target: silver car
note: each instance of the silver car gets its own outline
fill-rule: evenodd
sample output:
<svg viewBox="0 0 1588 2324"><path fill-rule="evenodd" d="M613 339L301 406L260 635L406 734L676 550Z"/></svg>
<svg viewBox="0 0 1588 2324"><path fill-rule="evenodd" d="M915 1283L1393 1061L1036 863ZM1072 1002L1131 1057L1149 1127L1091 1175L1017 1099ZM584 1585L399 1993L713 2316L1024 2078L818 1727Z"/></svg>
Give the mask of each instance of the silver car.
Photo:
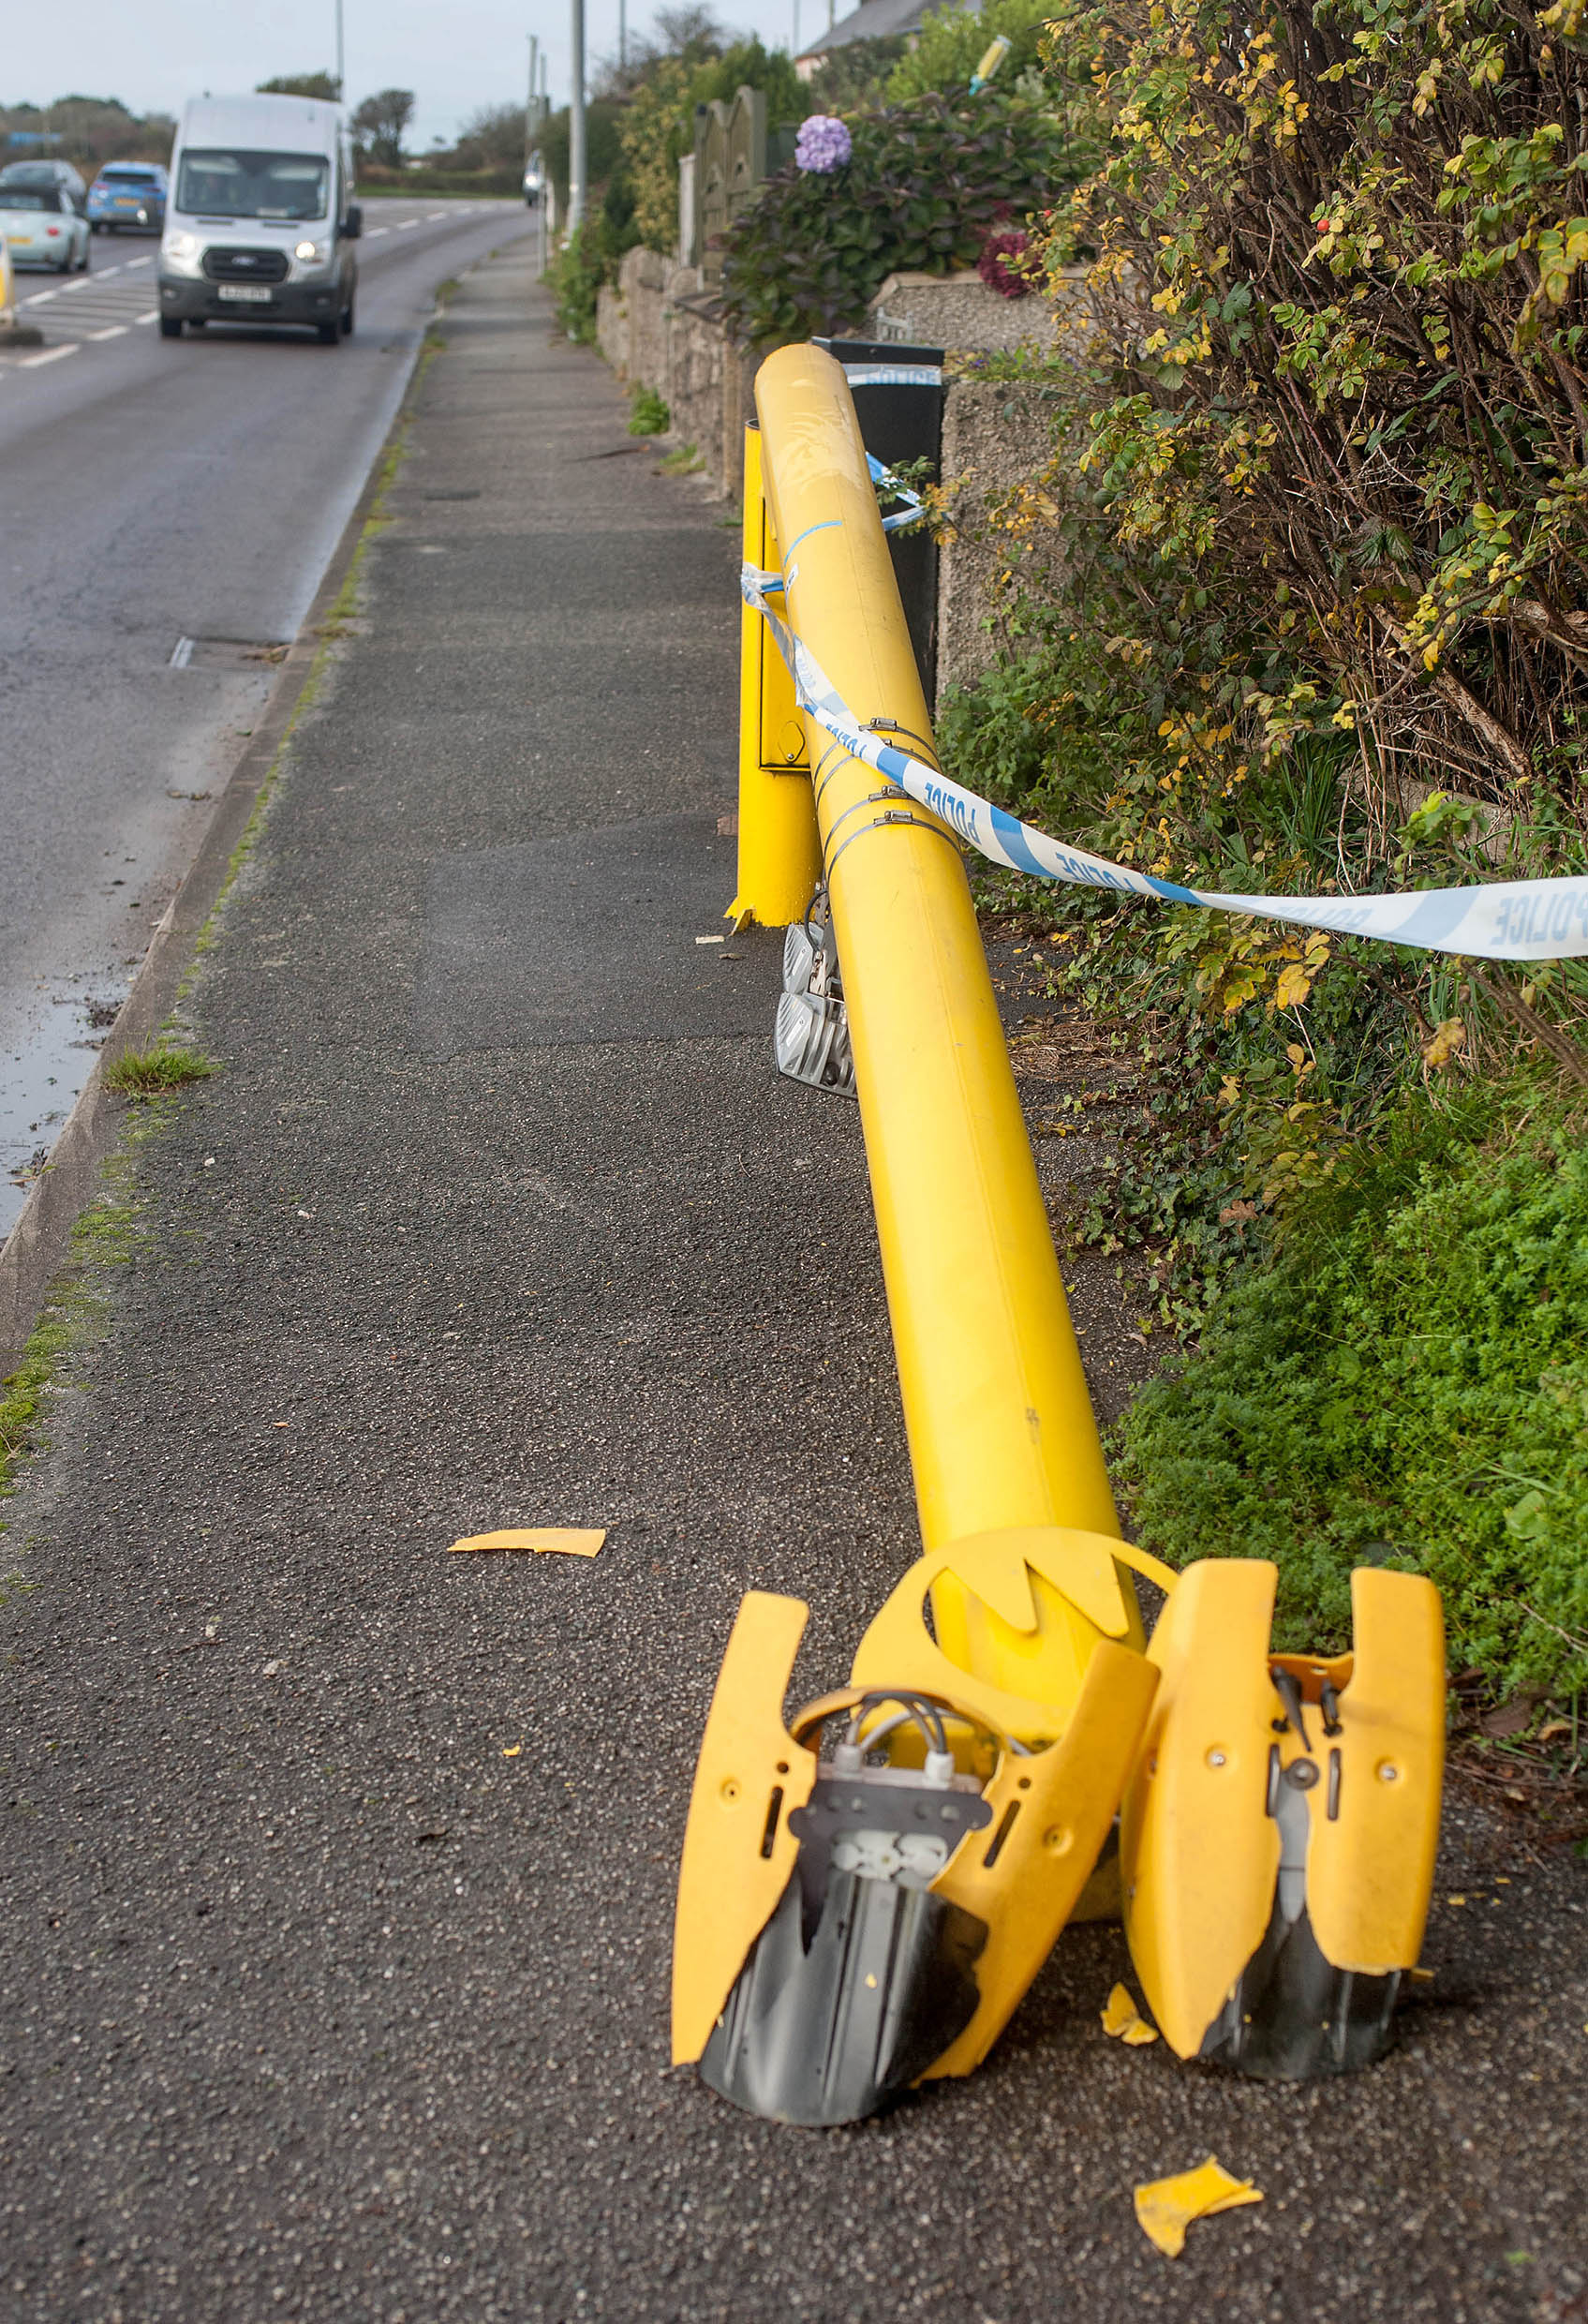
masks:
<svg viewBox="0 0 1588 2324"><path fill-rule="evenodd" d="M74 207L69 196L53 186L0 183L0 226L14 267L48 267L63 275L74 271L89 271L92 235L87 222Z"/></svg>

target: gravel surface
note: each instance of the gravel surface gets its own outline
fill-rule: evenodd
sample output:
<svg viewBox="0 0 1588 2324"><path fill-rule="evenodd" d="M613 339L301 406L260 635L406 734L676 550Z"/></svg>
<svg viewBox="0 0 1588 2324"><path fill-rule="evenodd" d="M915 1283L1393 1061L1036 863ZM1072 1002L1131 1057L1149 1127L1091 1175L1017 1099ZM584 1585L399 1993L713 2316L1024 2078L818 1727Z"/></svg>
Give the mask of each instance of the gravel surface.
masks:
<svg viewBox="0 0 1588 2324"><path fill-rule="evenodd" d="M769 1072L775 939L706 946L731 890L736 542L720 506L631 447L621 395L591 354L556 343L521 259L474 275L453 309L366 570L364 610L305 723L189 1002L195 1035L223 1065L142 1148L141 1234L7 1516L0 1662L6 1923L0 1956L0 2308L23 2319L566 2319L927 2318L945 2324L1050 2324L1053 2318L1588 2318L1584 2233L1588 1867L1457 1792L1421 1984L1392 2058L1352 2080L1295 2090L1246 2085L1104 2040L1097 2013L1126 1960L1117 1928L1071 1930L985 2069L860 2128L816 2135L742 2118L666 2063L672 1888L693 1754L734 1604L749 1583L809 1597L808 1688L839 1682L862 1623L913 1551L913 1518L856 1113ZM1135 2227L1131 2186L1215 2154L1267 2200L1203 2224L1171 2263ZM610 1527L596 1559L446 1557L462 1533L535 1521ZM1135 1342L1103 1275L1080 1300L1097 1388Z"/></svg>

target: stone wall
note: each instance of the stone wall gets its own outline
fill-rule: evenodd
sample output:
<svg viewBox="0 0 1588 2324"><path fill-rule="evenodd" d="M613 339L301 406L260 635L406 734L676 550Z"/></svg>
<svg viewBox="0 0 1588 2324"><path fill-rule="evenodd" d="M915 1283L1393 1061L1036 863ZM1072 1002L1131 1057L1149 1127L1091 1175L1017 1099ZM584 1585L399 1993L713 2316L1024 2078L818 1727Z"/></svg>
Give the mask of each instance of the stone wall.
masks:
<svg viewBox="0 0 1588 2324"><path fill-rule="evenodd" d="M911 342L961 351L1012 351L1035 345L1048 348L1072 325L1068 309L1074 305L1078 320L1080 293L1089 269L1076 266L1059 271L1057 305L1034 295L1010 300L989 287L972 268L942 276L900 272L886 276L872 302L860 335L882 341Z"/></svg>
<svg viewBox="0 0 1588 2324"><path fill-rule="evenodd" d="M955 538L939 548L938 689L972 681L989 668L1008 638L1005 601L995 583L1017 551L1015 541L989 529L991 505L1021 482L1038 476L1053 454L1052 398L1039 386L968 377L952 379L945 399L940 475L949 489ZM1062 575L1053 551L1040 548L1021 559L1021 572L1055 588Z"/></svg>
<svg viewBox="0 0 1588 2324"><path fill-rule="evenodd" d="M642 246L625 254L616 289L603 287L598 295L597 337L601 353L627 384L649 388L667 403L671 416L670 438L676 446L692 444L713 486L724 497L736 497L742 486L742 428L754 405L749 392L757 360L730 341L717 302L703 290L698 270L678 265Z"/></svg>

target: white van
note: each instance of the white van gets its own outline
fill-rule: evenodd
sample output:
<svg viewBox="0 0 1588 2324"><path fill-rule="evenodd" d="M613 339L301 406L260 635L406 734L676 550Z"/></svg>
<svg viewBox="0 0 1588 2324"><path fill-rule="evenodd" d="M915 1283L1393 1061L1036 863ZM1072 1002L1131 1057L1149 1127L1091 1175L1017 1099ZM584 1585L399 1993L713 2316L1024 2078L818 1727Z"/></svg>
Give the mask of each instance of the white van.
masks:
<svg viewBox="0 0 1588 2324"><path fill-rule="evenodd" d="M322 344L334 345L353 330L357 268L353 245L362 231L362 214L353 200L352 151L344 111L334 103L274 95L190 99L185 109L171 160L170 195L158 259L159 330L169 339L215 321L313 327Z"/></svg>

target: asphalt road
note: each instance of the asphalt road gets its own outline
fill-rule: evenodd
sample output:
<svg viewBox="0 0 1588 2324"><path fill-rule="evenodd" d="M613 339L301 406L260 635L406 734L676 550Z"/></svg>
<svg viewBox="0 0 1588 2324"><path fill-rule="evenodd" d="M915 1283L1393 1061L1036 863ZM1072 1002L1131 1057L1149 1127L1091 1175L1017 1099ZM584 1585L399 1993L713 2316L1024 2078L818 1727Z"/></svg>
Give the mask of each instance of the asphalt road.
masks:
<svg viewBox="0 0 1588 2324"><path fill-rule="evenodd" d="M141 1211L102 1277L108 1334L68 1372L0 1542L0 2308L17 2323L741 2324L1581 2324L1588 2306L1588 1865L1453 1788L1425 1965L1393 2055L1367 2074L1303 2088L1249 2084L1105 2039L1098 2012L1127 1963L1117 1927L1069 1930L983 2069L853 2130L794 2132L737 2113L667 2063L667 1966L675 1868L695 1750L734 1607L749 1585L803 1595L812 1609L801 1692L840 1683L860 1630L915 1549L912 1496L856 1110L772 1075L776 939L707 946L732 890L737 536L695 481L663 474L596 357L554 341L521 260L481 268L452 310L367 565L362 618L304 724L188 1001L194 1035L222 1065L138 1151ZM1198 2226L1172 2262L1141 2236L1131 2188L1212 2154L1266 2199ZM595 1559L447 1555L461 1534L535 1522L609 1527ZM1108 1340L1108 1274L1082 1304L1093 1394L1107 1388Z"/></svg>
<svg viewBox="0 0 1588 2324"><path fill-rule="evenodd" d="M156 329L155 243L141 236L96 237L91 276L19 276L19 314L45 331L44 349L0 359L0 1237L90 1068L96 1031L113 1011L204 826L210 801L269 690L273 652L294 634L398 404L438 282L528 228L521 205L433 201L367 202L355 336L340 348L230 326L164 343Z"/></svg>

